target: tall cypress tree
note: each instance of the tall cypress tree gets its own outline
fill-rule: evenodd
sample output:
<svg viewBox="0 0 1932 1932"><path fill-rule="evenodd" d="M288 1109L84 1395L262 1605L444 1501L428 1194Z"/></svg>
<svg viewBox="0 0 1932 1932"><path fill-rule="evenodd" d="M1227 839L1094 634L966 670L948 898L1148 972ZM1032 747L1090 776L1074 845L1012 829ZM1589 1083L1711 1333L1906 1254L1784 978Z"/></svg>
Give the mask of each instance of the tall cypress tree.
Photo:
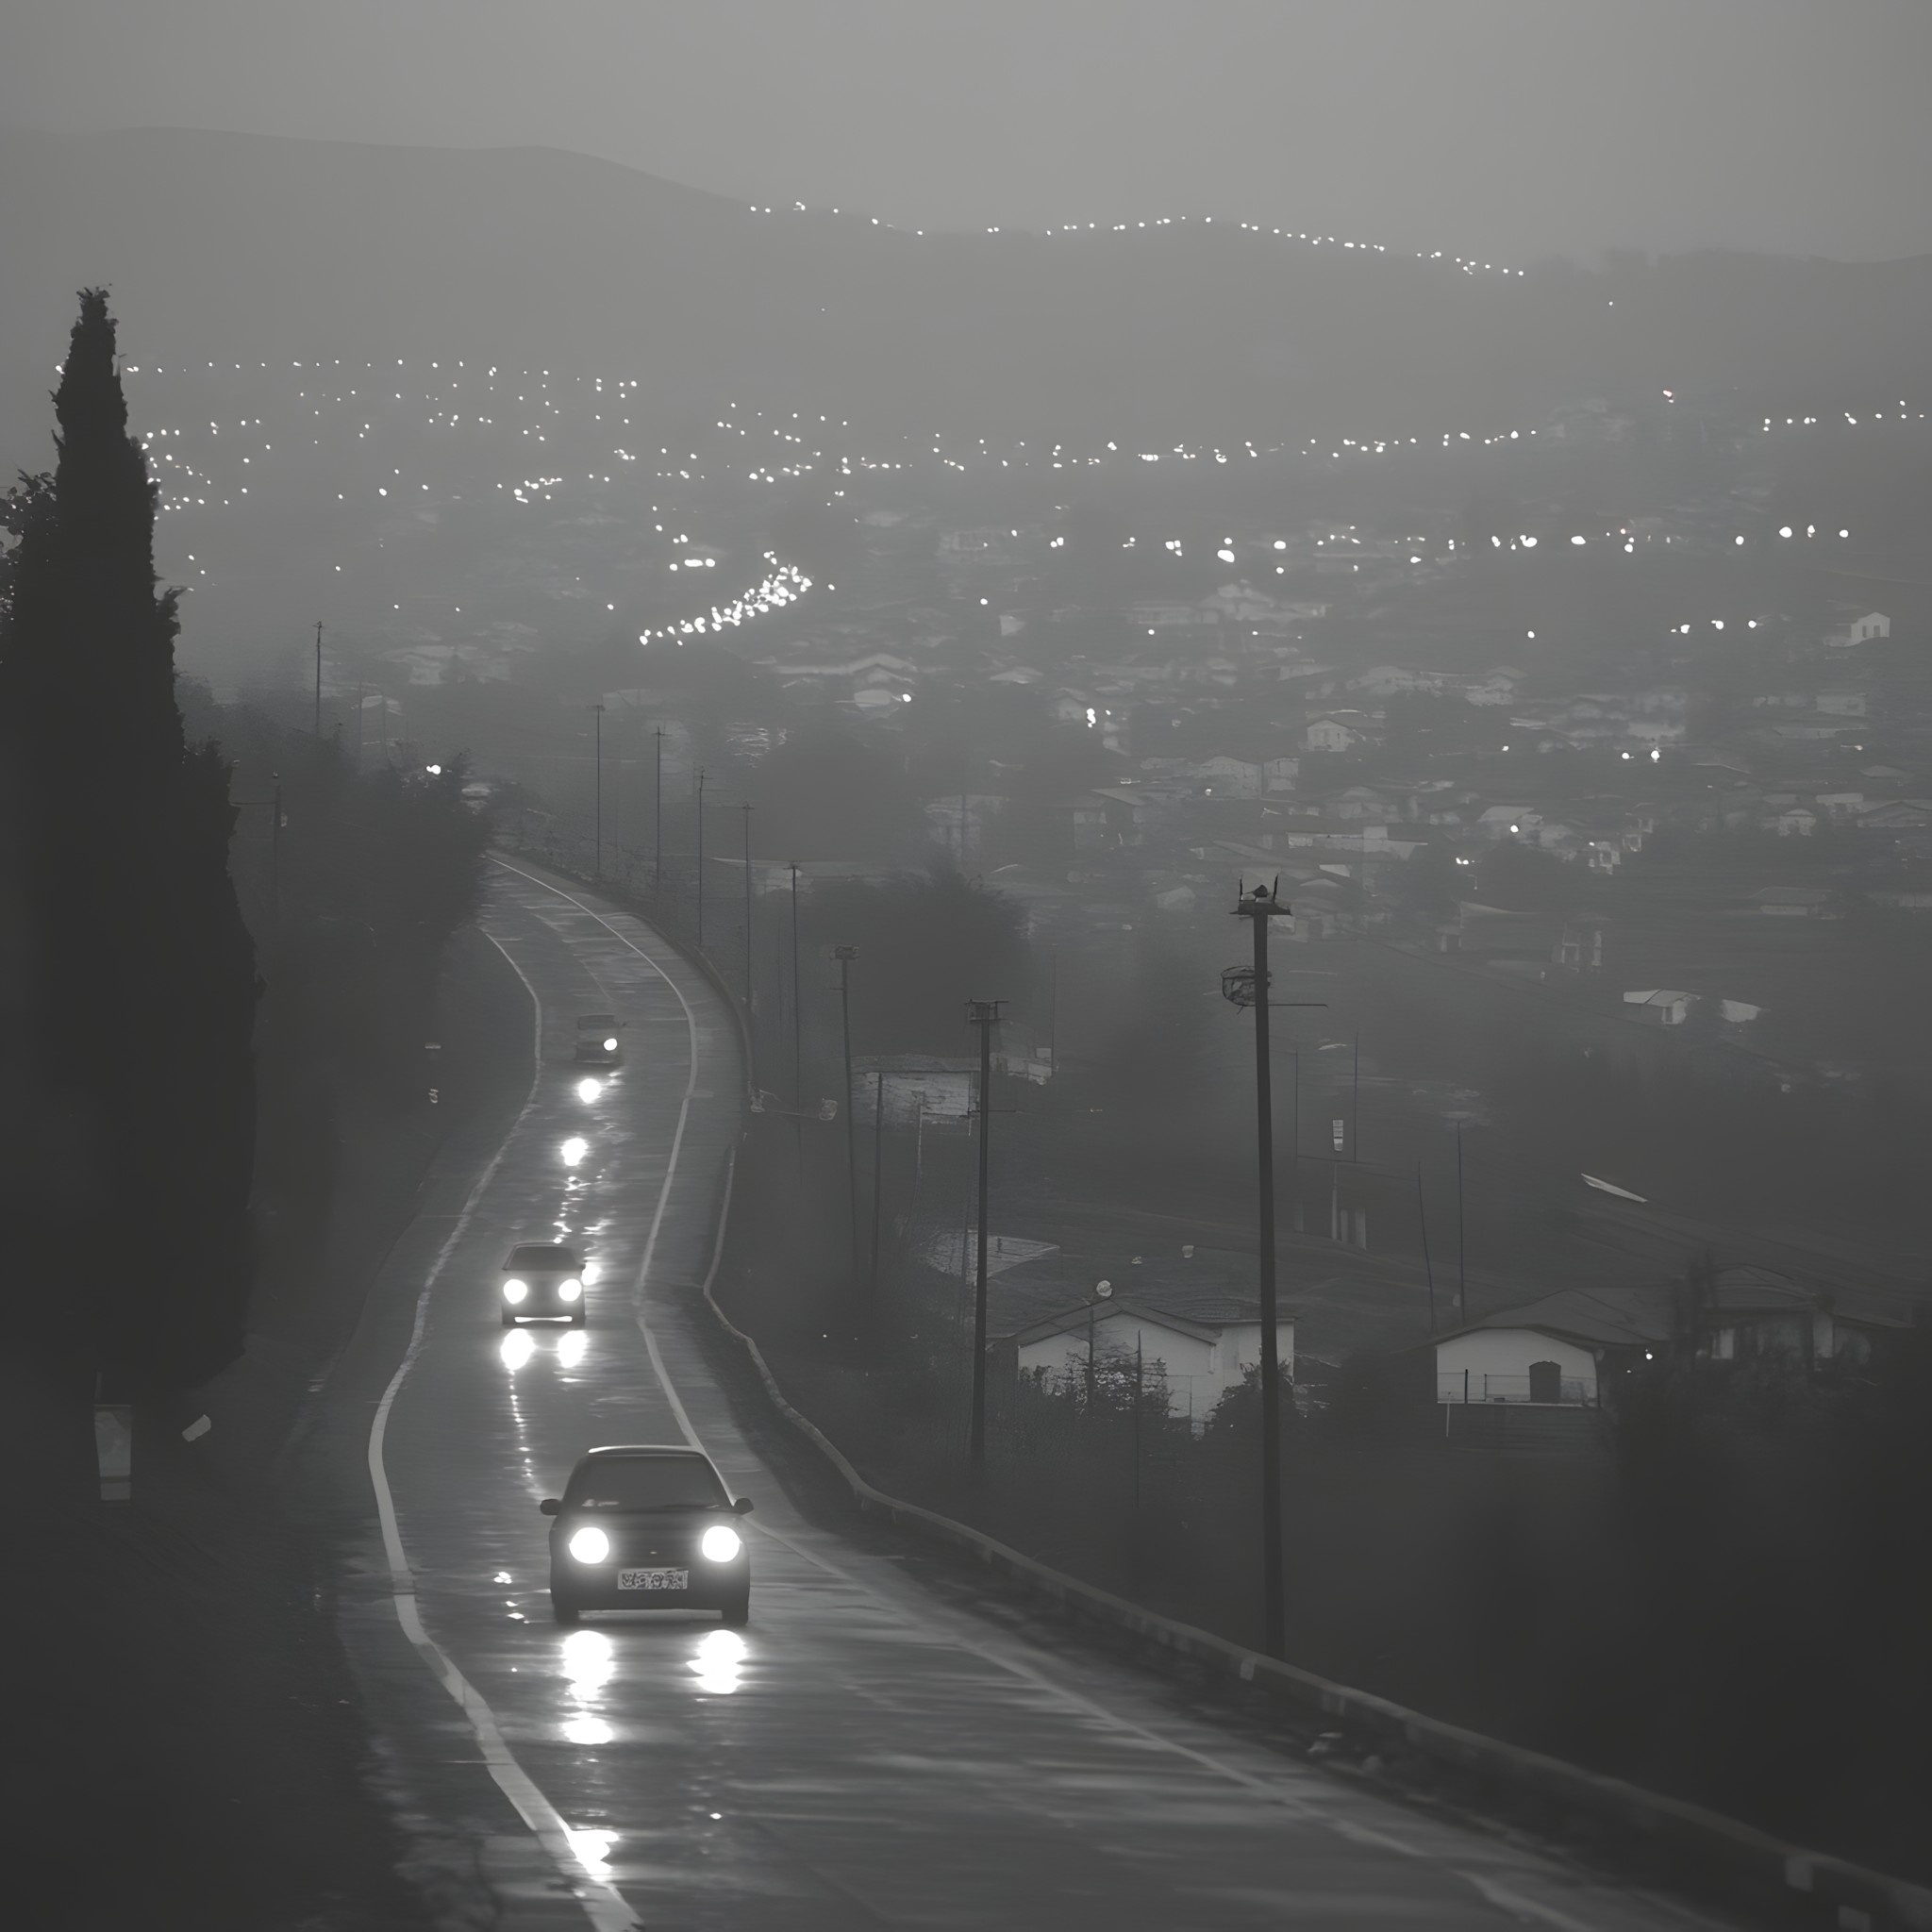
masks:
<svg viewBox="0 0 1932 1932"><path fill-rule="evenodd" d="M19 536L0 620L0 774L6 789L1 882L11 929L0 986L24 1024L0 1185L34 1288L12 1312L17 1341L79 1377L104 1372L140 1393L197 1382L240 1352L248 1282L247 1202L253 1158L255 955L227 874L230 769L213 745L187 745L173 687L178 593L158 589L152 554L157 497L141 446L129 434L105 291L87 290L56 394L58 464L51 482L15 495Z"/></svg>

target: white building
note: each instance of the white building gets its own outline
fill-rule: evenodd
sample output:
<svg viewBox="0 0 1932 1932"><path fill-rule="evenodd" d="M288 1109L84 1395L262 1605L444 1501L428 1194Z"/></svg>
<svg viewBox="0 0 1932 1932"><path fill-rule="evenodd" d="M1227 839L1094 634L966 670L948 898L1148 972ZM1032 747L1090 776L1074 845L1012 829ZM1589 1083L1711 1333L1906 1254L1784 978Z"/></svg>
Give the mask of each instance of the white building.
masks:
<svg viewBox="0 0 1932 1932"><path fill-rule="evenodd" d="M1885 639L1890 637L1890 618L1883 613L1869 611L1853 619L1840 628L1826 635L1824 641L1828 649L1848 649L1875 639Z"/></svg>
<svg viewBox="0 0 1932 1932"><path fill-rule="evenodd" d="M1209 1320L1167 1314L1135 1300L1096 1299L1036 1322L1011 1338L1019 1374L1079 1377L1102 1362L1113 1367L1139 1359L1150 1378L1157 1363L1167 1389L1171 1411L1188 1415L1198 1427L1230 1389L1236 1388L1261 1360L1261 1325L1258 1320ZM1283 1318L1275 1325L1279 1361L1291 1380L1294 1361L1294 1323Z"/></svg>

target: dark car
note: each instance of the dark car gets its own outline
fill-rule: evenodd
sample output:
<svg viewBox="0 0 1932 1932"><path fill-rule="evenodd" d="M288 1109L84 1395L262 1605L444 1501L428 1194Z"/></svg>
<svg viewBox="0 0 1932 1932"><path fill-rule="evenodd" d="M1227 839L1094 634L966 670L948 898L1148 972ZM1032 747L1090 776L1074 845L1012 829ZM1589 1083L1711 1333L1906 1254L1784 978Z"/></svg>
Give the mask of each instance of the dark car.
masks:
<svg viewBox="0 0 1932 1932"><path fill-rule="evenodd" d="M623 1024L614 1015L604 1013L580 1016L576 1022L575 1058L577 1063L613 1066L621 1062L620 1034Z"/></svg>
<svg viewBox="0 0 1932 1932"><path fill-rule="evenodd" d="M589 1261L567 1244L526 1244L511 1248L501 1267L502 1325L512 1326L525 1319L561 1319L581 1326L586 1315L585 1286Z"/></svg>
<svg viewBox="0 0 1932 1932"><path fill-rule="evenodd" d="M558 1624L575 1624L583 1611L651 1609L716 1609L726 1625L744 1625L749 1616L749 1557L744 1539L732 1520L752 1508L748 1499L732 1499L709 1457L687 1446L614 1446L592 1449L575 1467L561 1499L544 1499L541 1511L554 1519L549 1535L552 1606Z"/></svg>

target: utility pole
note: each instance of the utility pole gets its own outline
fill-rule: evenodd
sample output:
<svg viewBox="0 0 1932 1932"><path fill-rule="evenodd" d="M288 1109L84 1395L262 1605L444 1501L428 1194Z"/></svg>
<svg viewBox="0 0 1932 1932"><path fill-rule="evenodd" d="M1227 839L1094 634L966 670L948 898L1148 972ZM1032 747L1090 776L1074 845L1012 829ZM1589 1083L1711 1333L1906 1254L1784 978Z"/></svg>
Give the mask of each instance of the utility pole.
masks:
<svg viewBox="0 0 1932 1932"><path fill-rule="evenodd" d="M1303 1216L1300 1171L1299 1134L1300 1117L1299 1088L1299 1051L1290 1053L1291 1070L1291 1197L1294 1231L1301 1232Z"/></svg>
<svg viewBox="0 0 1932 1932"><path fill-rule="evenodd" d="M791 976L793 1079L794 1165L802 1175L803 1149L802 1014L800 991L799 918L798 906L798 864L791 860Z"/></svg>
<svg viewBox="0 0 1932 1932"><path fill-rule="evenodd" d="M1458 1324L1467 1323L1465 1259L1463 1160L1462 1144L1462 1122L1458 1119L1455 1124L1457 1165L1457 1315Z"/></svg>
<svg viewBox="0 0 1932 1932"><path fill-rule="evenodd" d="M870 1282L874 1302L878 1294L881 1236L883 1153L883 1069L875 1071L875 1086Z"/></svg>
<svg viewBox="0 0 1932 1932"><path fill-rule="evenodd" d="M1049 1008L1048 1021L1048 1056L1053 1074L1057 1077L1058 1072L1057 1047L1058 950L1056 944L1050 950Z"/></svg>
<svg viewBox="0 0 1932 1932"><path fill-rule="evenodd" d="M696 776L696 947L701 955L704 948L704 829L703 819L706 773L701 766Z"/></svg>
<svg viewBox="0 0 1932 1932"><path fill-rule="evenodd" d="M594 834L593 876L601 882L602 835L601 741L602 719L607 706L599 700L591 707L594 715L595 744L594 758Z"/></svg>
<svg viewBox="0 0 1932 1932"><path fill-rule="evenodd" d="M745 1001L748 1027L753 1007L753 897L750 836L751 805L747 803L740 807L742 813L742 854L744 873L744 944Z"/></svg>
<svg viewBox="0 0 1932 1932"><path fill-rule="evenodd" d="M791 860L789 864L791 878L791 966L793 1058L793 1108L802 1110L802 1013L800 1000L800 976L798 884L798 863Z"/></svg>
<svg viewBox="0 0 1932 1932"><path fill-rule="evenodd" d="M661 816L663 728L659 725L655 730L654 816L654 862L652 902L654 913L661 915L662 820Z"/></svg>
<svg viewBox="0 0 1932 1932"><path fill-rule="evenodd" d="M314 735L319 744L321 738L321 701L323 625L319 620L315 625L314 729Z"/></svg>
<svg viewBox="0 0 1932 1932"><path fill-rule="evenodd" d="M1285 1651L1277 1300L1275 1275L1274 1189L1269 1017L1268 920L1290 912L1269 887L1258 885L1240 899L1234 914L1251 920L1253 931L1253 1004L1256 1020L1257 1114L1258 1155L1259 1288L1261 1343L1263 1616L1265 1651L1279 1659Z"/></svg>
<svg viewBox="0 0 1932 1932"><path fill-rule="evenodd" d="M1353 1059L1353 1085L1350 1125L1351 1129L1351 1159L1358 1162L1359 1153L1359 1027L1354 1030Z"/></svg>
<svg viewBox="0 0 1932 1932"><path fill-rule="evenodd" d="M1418 1158L1416 1173L1417 1194L1423 1255L1424 1262L1428 1302L1429 1331L1432 1335L1436 1332L1437 1319L1433 1272L1427 1233L1425 1198L1424 1193L1422 1162Z"/></svg>
<svg viewBox="0 0 1932 1932"><path fill-rule="evenodd" d="M978 1098L977 1229L975 1250L974 1320L969 1444L969 1464L975 1477L983 1474L985 1446L985 1378L986 1374L990 1120L991 1029L999 1022L1002 1001L968 1001L967 1021L980 1029L980 1067Z"/></svg>
<svg viewBox="0 0 1932 1932"><path fill-rule="evenodd" d="M849 966L859 951L855 945L837 945L834 950L840 969L844 1089L841 1104L846 1125L850 1259L851 1277L856 1286L859 1273L859 1251L858 1196L856 1174L856 1130L852 1102L853 1077L849 1001Z"/></svg>

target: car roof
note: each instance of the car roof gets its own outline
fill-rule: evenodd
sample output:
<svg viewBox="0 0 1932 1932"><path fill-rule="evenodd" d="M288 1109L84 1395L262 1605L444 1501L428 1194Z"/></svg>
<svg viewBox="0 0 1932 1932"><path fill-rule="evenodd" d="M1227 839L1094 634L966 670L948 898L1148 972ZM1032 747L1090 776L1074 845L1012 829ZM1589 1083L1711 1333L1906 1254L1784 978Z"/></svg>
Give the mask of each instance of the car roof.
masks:
<svg viewBox="0 0 1932 1932"><path fill-rule="evenodd" d="M608 1013L581 1014L576 1023L579 1027L599 1026L608 1026L615 1024L615 1016Z"/></svg>
<svg viewBox="0 0 1932 1932"><path fill-rule="evenodd" d="M511 1266L511 1257L518 1254L530 1252L546 1254L568 1255L575 1260L577 1251L572 1243L559 1241L530 1241L513 1243L506 1253L504 1266Z"/></svg>

